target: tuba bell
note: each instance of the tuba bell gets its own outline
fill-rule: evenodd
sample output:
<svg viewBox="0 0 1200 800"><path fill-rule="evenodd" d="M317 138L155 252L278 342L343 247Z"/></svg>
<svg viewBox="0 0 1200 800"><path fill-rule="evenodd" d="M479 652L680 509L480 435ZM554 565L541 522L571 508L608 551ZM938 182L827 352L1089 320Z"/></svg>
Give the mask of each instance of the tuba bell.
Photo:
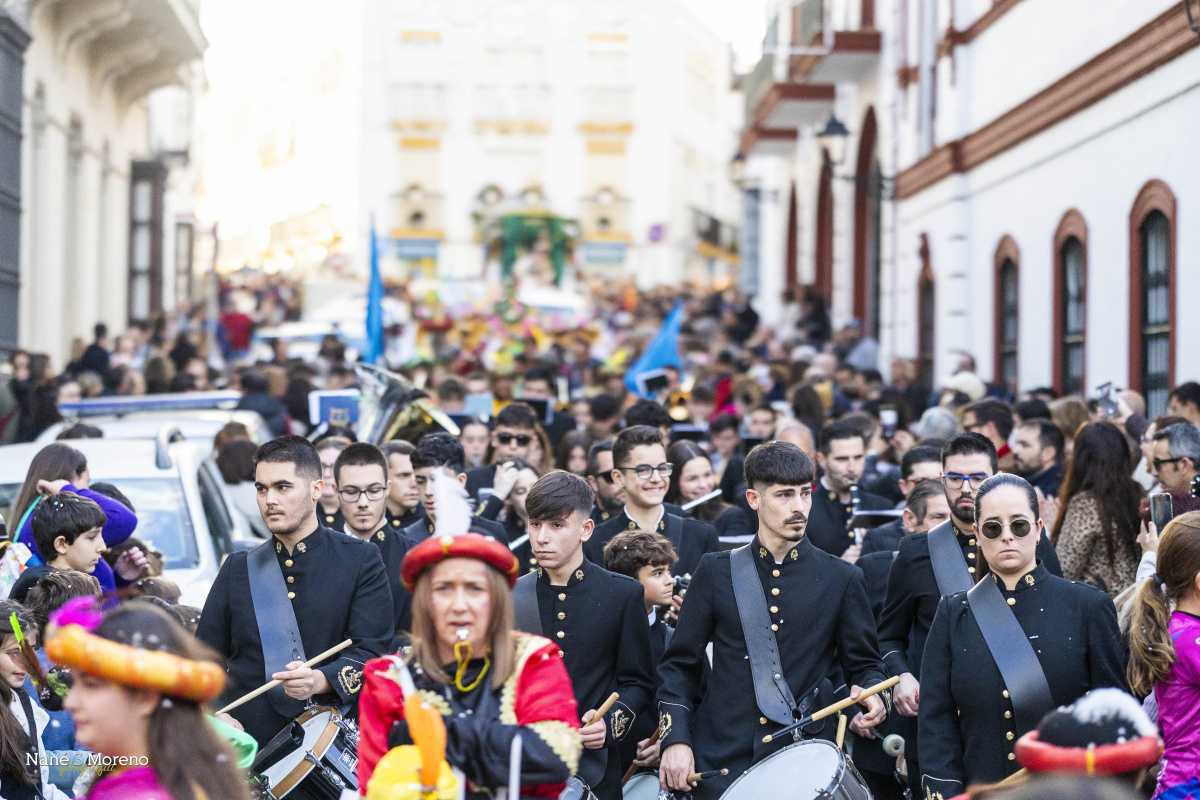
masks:
<svg viewBox="0 0 1200 800"><path fill-rule="evenodd" d="M426 393L401 376L373 365L357 364L355 368L361 387L362 394L359 405L358 432L359 440L379 446L387 442L399 439L415 444L423 435L433 432L447 432L456 437L461 433L458 425L444 412L435 406Z"/></svg>

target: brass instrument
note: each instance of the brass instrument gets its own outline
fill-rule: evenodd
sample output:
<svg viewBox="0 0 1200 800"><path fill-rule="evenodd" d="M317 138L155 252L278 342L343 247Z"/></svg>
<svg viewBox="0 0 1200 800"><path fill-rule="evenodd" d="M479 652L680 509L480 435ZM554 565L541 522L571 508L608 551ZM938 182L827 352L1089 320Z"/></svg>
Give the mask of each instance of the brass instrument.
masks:
<svg viewBox="0 0 1200 800"><path fill-rule="evenodd" d="M372 365L356 364L356 370L362 390L359 408L358 433L360 440L380 445L398 438L415 444L426 433L445 431L456 437L461 433L458 425L444 412L434 405L426 392L413 386L408 380L387 370Z"/></svg>

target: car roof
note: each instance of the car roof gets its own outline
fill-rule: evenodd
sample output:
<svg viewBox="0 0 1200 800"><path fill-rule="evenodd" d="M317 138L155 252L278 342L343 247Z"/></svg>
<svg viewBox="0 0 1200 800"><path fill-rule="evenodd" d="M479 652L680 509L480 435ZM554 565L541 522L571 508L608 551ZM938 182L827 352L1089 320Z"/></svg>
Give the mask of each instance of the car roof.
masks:
<svg viewBox="0 0 1200 800"><path fill-rule="evenodd" d="M86 456L90 474L97 480L173 477L179 474L176 466L164 469L156 466L156 442L152 439L104 439L71 440L68 444ZM20 483L24 481L29 464L37 453L45 447L43 442L0 446L0 484Z"/></svg>
<svg viewBox="0 0 1200 800"><path fill-rule="evenodd" d="M258 412L246 410L231 410L210 409L182 411L143 411L121 415L107 415L84 418L80 420L66 420L51 427L38 438L43 443L53 441L62 430L79 422L100 428L105 434L105 438L130 439L154 439L165 425L178 428L186 439L209 445L218 431L229 422L240 422L249 429L252 439L259 441L270 434Z"/></svg>

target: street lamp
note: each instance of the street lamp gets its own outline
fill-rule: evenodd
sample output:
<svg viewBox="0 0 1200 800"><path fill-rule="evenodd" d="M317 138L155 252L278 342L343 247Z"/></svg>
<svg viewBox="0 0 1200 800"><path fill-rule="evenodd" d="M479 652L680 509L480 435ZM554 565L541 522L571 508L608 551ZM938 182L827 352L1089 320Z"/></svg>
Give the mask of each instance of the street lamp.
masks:
<svg viewBox="0 0 1200 800"><path fill-rule="evenodd" d="M841 121L832 112L824 127L817 135L817 139L829 154L831 165L836 166L841 165L845 159L849 135L849 131Z"/></svg>

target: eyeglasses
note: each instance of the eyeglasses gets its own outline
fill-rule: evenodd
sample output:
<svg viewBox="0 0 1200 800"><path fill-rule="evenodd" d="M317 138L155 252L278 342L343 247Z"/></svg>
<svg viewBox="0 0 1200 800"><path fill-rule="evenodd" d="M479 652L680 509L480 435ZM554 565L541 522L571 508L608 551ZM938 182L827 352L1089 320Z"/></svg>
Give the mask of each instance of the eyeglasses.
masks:
<svg viewBox="0 0 1200 800"><path fill-rule="evenodd" d="M673 471L673 464L669 463L662 463L656 466L645 464L640 464L633 467L617 467L622 471L631 471L635 473L639 479L646 480L656 473L665 478L669 478Z"/></svg>
<svg viewBox="0 0 1200 800"><path fill-rule="evenodd" d="M979 473L965 474L953 472L946 472L942 476L946 486L952 489L959 489L967 482L976 487L991 476L985 473Z"/></svg>
<svg viewBox="0 0 1200 800"><path fill-rule="evenodd" d="M357 502L361 495L365 494L368 500L374 501L380 499L387 492L388 486L376 484L368 487L364 490L354 486L349 486L338 490L339 496L345 501L349 503Z"/></svg>
<svg viewBox="0 0 1200 800"><path fill-rule="evenodd" d="M1156 471L1161 470L1164 464L1175 463L1182 461L1184 457L1176 457L1174 458L1161 459L1157 458L1153 459L1153 464Z"/></svg>
<svg viewBox="0 0 1200 800"><path fill-rule="evenodd" d="M527 446L532 442L532 435L522 434L500 433L496 435L499 444L507 446L515 440L516 444L521 447Z"/></svg>
<svg viewBox="0 0 1200 800"><path fill-rule="evenodd" d="M980 530L983 536L993 540L999 538L1003 533L1005 526L1000 520L988 520L981 525ZM1023 518L1012 519L1008 526L1016 538L1023 538L1031 532L1033 526L1031 522Z"/></svg>
<svg viewBox="0 0 1200 800"><path fill-rule="evenodd" d="M611 473L599 472L601 473L592 473L592 477L598 480L602 480L609 484L613 484L615 479Z"/></svg>

